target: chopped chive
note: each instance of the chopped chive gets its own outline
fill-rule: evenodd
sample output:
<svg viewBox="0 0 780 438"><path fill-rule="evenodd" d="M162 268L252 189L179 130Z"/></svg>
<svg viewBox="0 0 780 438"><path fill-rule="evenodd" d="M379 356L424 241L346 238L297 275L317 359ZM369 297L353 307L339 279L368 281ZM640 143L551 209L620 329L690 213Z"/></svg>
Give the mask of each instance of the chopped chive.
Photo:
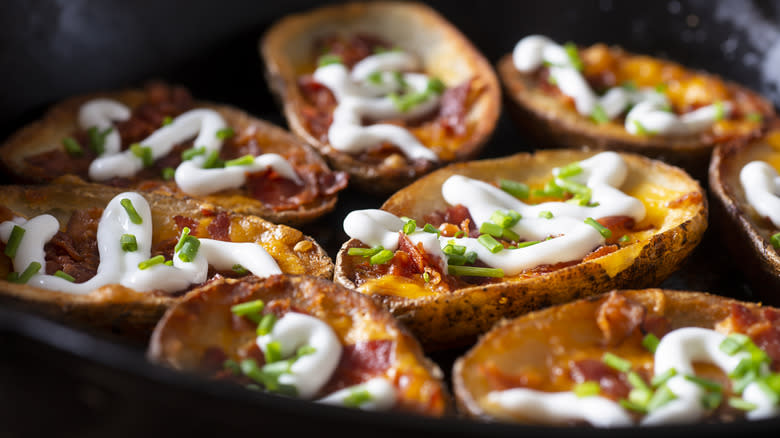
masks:
<svg viewBox="0 0 780 438"><path fill-rule="evenodd" d="M647 405L647 410L651 412L657 409L671 401L676 399L678 397L665 385L661 385L655 392L649 401Z"/></svg>
<svg viewBox="0 0 780 438"><path fill-rule="evenodd" d="M136 236L132 234L123 234L120 238L120 244L123 251L128 252L132 252L137 251L138 247Z"/></svg>
<svg viewBox="0 0 780 438"><path fill-rule="evenodd" d="M161 174L163 179L169 181L175 178L175 169L171 167L166 167L162 169Z"/></svg>
<svg viewBox="0 0 780 438"><path fill-rule="evenodd" d="M156 256L151 258L147 260L143 261L138 264L138 268L142 270L147 269L155 265L162 264L166 261L163 255L158 255Z"/></svg>
<svg viewBox="0 0 780 438"><path fill-rule="evenodd" d="M623 235L617 240L621 243L627 243L631 240L630 236L627 235Z"/></svg>
<svg viewBox="0 0 780 438"><path fill-rule="evenodd" d="M646 407L654 394L649 388L633 388L629 393L628 400L633 403L646 409Z"/></svg>
<svg viewBox="0 0 780 438"><path fill-rule="evenodd" d="M529 195L529 187L523 183L505 179L499 179L499 187L504 191L517 198L522 199L527 199Z"/></svg>
<svg viewBox="0 0 780 438"><path fill-rule="evenodd" d="M490 221L498 225L503 228L508 228L514 226L522 217L518 212L511 210L504 212L500 210L496 210L491 216Z"/></svg>
<svg viewBox="0 0 780 438"><path fill-rule="evenodd" d="M267 364L276 362L281 361L282 357L281 352L281 344L277 341L272 341L267 343L265 347L265 360Z"/></svg>
<svg viewBox="0 0 780 438"><path fill-rule="evenodd" d="M580 174L583 170L579 162L574 162L561 167L558 171L557 177L565 179L576 175Z"/></svg>
<svg viewBox="0 0 780 438"><path fill-rule="evenodd" d="M718 407L721 403L723 399L723 394L720 392L709 392L704 395L700 400L703 407L708 410L712 410Z"/></svg>
<svg viewBox="0 0 780 438"><path fill-rule="evenodd" d="M440 232L438 229L431 224L427 222L423 228L423 231L431 233L434 233L438 235Z"/></svg>
<svg viewBox="0 0 780 438"><path fill-rule="evenodd" d="M184 243L185 239L189 236L191 230L187 227L185 225L182 230L178 241L174 248L174 253L179 252Z"/></svg>
<svg viewBox="0 0 780 438"><path fill-rule="evenodd" d="M449 265L461 266L465 264L466 264L466 256L461 254L452 253L447 255L447 261Z"/></svg>
<svg viewBox="0 0 780 438"><path fill-rule="evenodd" d="M324 55L319 58L318 62L318 66L321 67L327 66L333 64L343 64L342 58L337 55L328 53Z"/></svg>
<svg viewBox="0 0 780 438"><path fill-rule="evenodd" d="M619 399L619 404L624 408L633 411L641 413L645 413L647 412L647 408L646 407L626 399L621 399L620 401Z"/></svg>
<svg viewBox="0 0 780 438"><path fill-rule="evenodd" d="M405 94L400 96L396 93L390 93L388 96L391 100L397 109L402 112L406 112L425 101L430 95L430 93L426 91L427 92Z"/></svg>
<svg viewBox="0 0 780 438"><path fill-rule="evenodd" d="M403 227L403 233L408 235L412 233L417 230L415 229L417 228L416 221L412 219L411 219L405 223Z"/></svg>
<svg viewBox="0 0 780 438"><path fill-rule="evenodd" d="M572 66L577 70L581 71L584 69L584 65L579 55L577 47L574 43L568 42L563 46L567 55Z"/></svg>
<svg viewBox="0 0 780 438"><path fill-rule="evenodd" d="M491 235L487 234L483 234L478 237L478 242L486 248L492 253L497 253L503 250L503 245L497 241Z"/></svg>
<svg viewBox="0 0 780 438"><path fill-rule="evenodd" d="M234 264L232 267L232 271L239 275L246 275L248 272L248 270L240 264Z"/></svg>
<svg viewBox="0 0 780 438"><path fill-rule="evenodd" d="M425 273L424 271L422 276L425 283L431 282L430 281L430 274L426 271Z"/></svg>
<svg viewBox="0 0 780 438"><path fill-rule="evenodd" d="M639 389L648 390L650 389L642 377L637 373L632 371L628 371L627 376L628 382L635 388Z"/></svg>
<svg viewBox="0 0 780 438"><path fill-rule="evenodd" d="M547 78L548 83L551 85L557 86L557 81L554 76L553 77L550 73Z"/></svg>
<svg viewBox="0 0 780 438"><path fill-rule="evenodd" d="M600 104L596 104L591 112L590 117L595 123L599 124L603 124L609 122L609 118L604 109Z"/></svg>
<svg viewBox="0 0 780 438"><path fill-rule="evenodd" d="M407 88L408 84L405 80L403 74L399 71L394 71L396 72L392 72L392 77L393 75L394 79L400 88L404 89Z"/></svg>
<svg viewBox="0 0 780 438"><path fill-rule="evenodd" d="M257 363L254 359L245 359L240 362L239 367L241 372L248 377L258 382L265 384L261 370Z"/></svg>
<svg viewBox="0 0 780 438"><path fill-rule="evenodd" d="M431 77L428 82L426 91L438 94L442 94L446 89L445 84L439 79L435 77Z"/></svg>
<svg viewBox="0 0 780 438"><path fill-rule="evenodd" d="M652 353L656 353L655 352L660 342L658 337L652 333L648 333L642 340L642 344L646 349Z"/></svg>
<svg viewBox="0 0 780 438"><path fill-rule="evenodd" d="M387 249L383 249L376 254L370 257L369 260L370 264L373 265L383 264L389 262L394 256L394 252Z"/></svg>
<svg viewBox="0 0 780 438"><path fill-rule="evenodd" d="M602 360L608 367L612 368L621 372L628 372L631 368L631 363L627 360L624 359L612 353L607 352L602 356Z"/></svg>
<svg viewBox="0 0 780 438"><path fill-rule="evenodd" d="M173 118L170 116L165 116L162 121L162 126L165 126L169 125L173 122Z"/></svg>
<svg viewBox="0 0 780 438"><path fill-rule="evenodd" d="M375 71L368 75L367 78L368 82L375 84L381 84L382 82L382 76L381 72L377 71Z"/></svg>
<svg viewBox="0 0 780 438"><path fill-rule="evenodd" d="M98 156L103 154L105 149L105 137L114 129L111 127L107 128L101 132L98 127L94 126L87 130L89 146Z"/></svg>
<svg viewBox="0 0 780 438"><path fill-rule="evenodd" d="M761 113L757 112L751 112L746 115L746 119L749 121L754 122L762 122L763 120L763 116Z"/></svg>
<svg viewBox="0 0 780 438"><path fill-rule="evenodd" d="M553 213L545 210L546 211L540 211L538 217L548 219L552 219L553 217Z"/></svg>
<svg viewBox="0 0 780 438"><path fill-rule="evenodd" d="M163 264L167 266L173 266L173 260L166 260Z"/></svg>
<svg viewBox="0 0 780 438"><path fill-rule="evenodd" d="M683 376L686 380L690 381L707 390L711 391L722 392L722 385L714 381L707 379L701 378L697 376L693 375L687 375L687 374Z"/></svg>
<svg viewBox="0 0 780 438"><path fill-rule="evenodd" d="M494 237L501 237L503 233L504 229L500 226L490 222L483 222L479 229L479 233L487 234Z"/></svg>
<svg viewBox="0 0 780 438"><path fill-rule="evenodd" d="M519 249L519 248L523 248L534 245L540 243L540 241L524 241L526 242L521 242L517 243L516 247Z"/></svg>
<svg viewBox="0 0 780 438"><path fill-rule="evenodd" d="M178 253L179 259L185 262L192 262L195 258L199 249L200 243L199 239L193 236L187 236L184 241Z"/></svg>
<svg viewBox="0 0 780 438"><path fill-rule="evenodd" d="M520 240L520 236L509 228L505 228L502 233L501 238L502 238L508 241L516 241Z"/></svg>
<svg viewBox="0 0 780 438"><path fill-rule="evenodd" d="M31 277L38 273L41 268L41 264L35 261L30 263L24 271L20 274L18 274L10 281L16 283L25 284L29 281Z"/></svg>
<svg viewBox="0 0 780 438"><path fill-rule="evenodd" d="M219 150L212 150L207 157L202 166L203 169L219 168L224 166L224 162L219 159Z"/></svg>
<svg viewBox="0 0 780 438"><path fill-rule="evenodd" d="M725 117L725 107L723 102L722 101L718 101L713 104L715 109L715 119L716 121L720 121L724 119Z"/></svg>
<svg viewBox="0 0 780 438"><path fill-rule="evenodd" d="M245 166L250 165L254 163L255 158L252 154L248 154L238 158L229 160L224 163L225 167L240 166Z"/></svg>
<svg viewBox="0 0 780 438"><path fill-rule="evenodd" d="M573 389L575 395L580 398L597 395L600 391L600 387L598 382L594 381L586 381L576 385Z"/></svg>
<svg viewBox="0 0 780 438"><path fill-rule="evenodd" d="M366 257L370 257L378 253L384 249L382 246L378 246L370 248L348 248L348 255Z"/></svg>
<svg viewBox="0 0 780 438"><path fill-rule="evenodd" d="M221 140L225 140L234 136L235 135L235 131L230 127L224 127L226 128L219 129L216 133L216 138Z"/></svg>
<svg viewBox="0 0 780 438"><path fill-rule="evenodd" d="M780 401L780 393L773 388L764 380L760 379L755 381L759 388L765 395L770 401L772 405L777 405ZM24 275L22 273L22 278Z"/></svg>
<svg viewBox="0 0 780 438"><path fill-rule="evenodd" d="M746 411L751 411L757 409L758 406L755 404L738 397L730 397L728 400L728 405L736 409Z"/></svg>
<svg viewBox="0 0 780 438"><path fill-rule="evenodd" d="M780 249L780 232L771 236L770 241L772 245L775 249Z"/></svg>
<svg viewBox="0 0 780 438"><path fill-rule="evenodd" d="M464 231L460 230L456 232L454 236L456 238L460 238L465 236L467 234Z"/></svg>
<svg viewBox="0 0 780 438"><path fill-rule="evenodd" d="M356 408L360 406L373 400L373 397L369 391L363 388L359 389L355 389L351 390L347 396L343 399L343 405L347 407Z"/></svg>
<svg viewBox="0 0 780 438"><path fill-rule="evenodd" d="M660 83L654 87L655 91L659 93L665 93L667 90L667 85L664 83Z"/></svg>
<svg viewBox="0 0 780 438"><path fill-rule="evenodd" d="M652 379L650 384L654 387L658 387L665 384L669 379L677 375L676 368L671 368L661 374L655 375Z"/></svg>
<svg viewBox="0 0 780 438"><path fill-rule="evenodd" d="M16 253L26 231L25 229L17 225L14 225L4 251L5 255L11 258L15 257Z"/></svg>
<svg viewBox="0 0 780 438"><path fill-rule="evenodd" d="M448 274L456 276L468 276L491 277L495 277L499 278L504 276L503 270L498 268L491 268L468 266L448 266Z"/></svg>
<svg viewBox="0 0 780 438"><path fill-rule="evenodd" d="M584 222L589 225L596 229L604 238L610 238L612 234L611 230L601 224L589 216Z"/></svg>
<svg viewBox="0 0 780 438"><path fill-rule="evenodd" d="M154 161L151 148L147 146L143 146L137 143L133 143L130 147L131 152L137 157L141 159L144 167L149 167L153 165Z"/></svg>
<svg viewBox="0 0 780 438"><path fill-rule="evenodd" d="M202 147L188 149L182 152L181 157L183 161L190 160L197 156L205 154L206 150L205 146L200 146Z"/></svg>
<svg viewBox="0 0 780 438"><path fill-rule="evenodd" d="M300 357L312 354L316 352L316 348L310 345L306 345L299 347L295 354L296 359L300 358Z"/></svg>
<svg viewBox="0 0 780 438"><path fill-rule="evenodd" d="M249 301L231 306L231 312L238 316L244 316L250 314L256 314L260 313L264 309L265 303L260 299Z"/></svg>
<svg viewBox="0 0 780 438"><path fill-rule="evenodd" d="M466 247L462 245L460 245L454 244L454 241L453 241L447 245L443 248L443 252L448 255L455 254L460 255L464 255L466 251Z"/></svg>
<svg viewBox="0 0 780 438"><path fill-rule="evenodd" d="M70 282L74 282L75 278L61 270L57 270L54 274L54 275L63 279Z"/></svg>
<svg viewBox="0 0 780 438"><path fill-rule="evenodd" d="M636 129L638 135L648 135L652 133L646 129L638 120L633 120L633 123Z"/></svg>
<svg viewBox="0 0 780 438"><path fill-rule="evenodd" d="M723 352L731 356L732 356L742 349L742 344L736 340L730 337L728 337L723 340L719 346L719 349Z"/></svg>
<svg viewBox="0 0 780 438"><path fill-rule="evenodd" d="M262 336L266 335L272 332L274 326L276 322L276 315L272 313L268 313L263 316L257 328L257 335Z"/></svg>
<svg viewBox="0 0 780 438"><path fill-rule="evenodd" d="M83 155L83 150L77 141L71 137L67 137L61 140L66 152L71 156L79 156Z"/></svg>
<svg viewBox="0 0 780 438"><path fill-rule="evenodd" d="M125 210L130 220L134 224L142 224L143 220L136 210L131 200L127 198L123 198L120 202L120 204Z"/></svg>
<svg viewBox="0 0 780 438"><path fill-rule="evenodd" d="M566 179L560 179L560 182L556 182L557 185L567 191L574 194L579 195L589 201L589 200L593 191L588 187L582 184L577 183Z"/></svg>
<svg viewBox="0 0 780 438"><path fill-rule="evenodd" d="M240 375L241 373L241 369L238 363L235 361L231 359L226 359L223 363L223 369L230 371L232 374L236 375Z"/></svg>
<svg viewBox="0 0 780 438"><path fill-rule="evenodd" d="M635 82L631 80L627 80L621 84L621 87L628 91L634 92L638 90L638 88Z"/></svg>
<svg viewBox="0 0 780 438"><path fill-rule="evenodd" d="M552 180L547 182L542 190L538 189L533 191L534 196L560 198L564 197L565 191L559 186L558 186L554 180Z"/></svg>
<svg viewBox="0 0 780 438"><path fill-rule="evenodd" d="M476 252L472 251L468 251L465 255L466 259L465 262L468 264L473 264L476 260L478 256Z"/></svg>

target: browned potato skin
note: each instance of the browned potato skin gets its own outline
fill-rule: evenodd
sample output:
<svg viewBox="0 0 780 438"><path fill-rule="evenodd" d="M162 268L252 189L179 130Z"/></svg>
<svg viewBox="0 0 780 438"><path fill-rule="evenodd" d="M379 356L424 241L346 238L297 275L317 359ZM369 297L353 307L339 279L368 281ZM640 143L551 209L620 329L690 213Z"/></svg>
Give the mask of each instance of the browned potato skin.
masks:
<svg viewBox="0 0 780 438"><path fill-rule="evenodd" d="M362 341L385 339L394 341L393 362L390 366L396 376L409 376L405 391L402 390L396 410L432 416L442 416L449 411L451 403L438 366L425 357L417 340L385 310L365 296L323 279L304 276L280 275L262 279L252 276L241 279L225 279L213 282L194 291L168 310L155 329L148 350L149 359L178 370L196 372L206 349L212 346L219 346L230 356L240 347L249 343L257 336L253 328L235 331L230 307L239 303L259 299L267 302L277 299L290 299L290 305L326 322L333 328L343 345L347 345Z"/></svg>
<svg viewBox="0 0 780 438"><path fill-rule="evenodd" d="M492 420L491 416L485 412L478 402L490 389L480 377L476 368L488 357L498 361L511 356L520 369L523 365L523 356L541 357L545 355L544 346L533 352L525 350L525 354L512 354L517 352L516 340L527 336L537 338L540 334L555 328L569 327L571 332L593 331L591 327L596 325L594 312L592 319L587 320L582 317L582 312L593 303L602 303L609 294L604 294L530 313L511 320L504 320L490 331L480 338L479 342L464 355L457 359L453 368L453 384L458 410L461 414L485 420ZM672 330L685 327L700 327L712 329L716 323L729 315L731 304L738 303L750 309L759 308L760 304L742 302L701 292L679 291L655 289L623 290L617 292L647 308L652 315L663 315L668 319Z"/></svg>
<svg viewBox="0 0 780 438"><path fill-rule="evenodd" d="M678 168L634 154L620 153L629 166L629 174L648 179L662 186L673 186L684 192L699 192L702 203L686 207L681 217L664 226L662 231L653 235L639 251L635 251L637 243L622 248L610 255L529 278L509 278L503 282L460 289L447 294L438 294L415 299L386 295L372 295L417 335L427 351L463 345L474 341L476 336L487 331L500 319L517 316L537 309L619 288L656 286L674 272L699 242L707 226L708 209L705 195L699 184ZM551 169L595 155L595 151L549 150L497 159L454 164L428 175L390 197L381 208L397 215L410 217L424 224L423 215L448 207L441 195L441 185L450 175L457 174L493 182L500 178L523 180L537 179L551 175ZM337 257L334 281L356 290L356 285L350 281L346 250L357 242L353 239L343 245ZM601 263L607 256L634 260L621 268L611 277Z"/></svg>
<svg viewBox="0 0 780 438"><path fill-rule="evenodd" d="M23 308L40 313L50 318L100 331L110 332L137 341L145 341L166 309L181 298L155 292L140 292L118 285L107 285L89 293L81 295L36 288L28 285L11 283L5 280L11 268L10 258L0 253L0 300L17 304ZM325 252L314 240L295 229L282 225L275 225L258 217L231 213L230 237L234 241L257 242L265 248L276 260L283 272L307 274L330 279L334 265ZM71 184L63 183L49 186L3 186L0 192L0 204L8 207L17 214L29 217L47 213L56 217L63 227L72 212L79 209L104 208L112 198L125 190L94 184ZM154 193L144 193L152 212L153 230L153 243L178 236L178 228L172 218L177 214L199 220L205 218L203 210L216 210L213 205Z"/></svg>
<svg viewBox="0 0 780 438"><path fill-rule="evenodd" d="M459 31L431 8L420 3L404 2L365 2L323 7L304 14L288 16L273 26L260 42L259 49L266 66L266 78L271 89L282 103L285 116L291 131L320 151L334 168L348 172L353 183L365 191L384 194L405 186L421 176L407 163L390 167L370 165L357 160L347 153L341 152L318 140L307 131L301 111L303 98L297 84L297 77L314 68L316 59L312 59L313 42L323 35L338 33L349 35L360 32L369 33L420 56L426 72L438 77L449 86L457 85L472 77L479 77L486 87L468 110L465 122L476 124L473 133L460 146L456 153L455 161L462 161L476 157L494 130L500 111L500 90L497 77L491 65ZM438 167L448 163L433 163Z"/></svg>
<svg viewBox="0 0 780 438"><path fill-rule="evenodd" d="M746 275L748 281L761 300L774 305L780 305L780 254L773 247L770 240L772 229L754 219L756 213L748 203L739 179L739 174L743 166L751 161L763 159L769 154L780 154L777 150L772 153L772 147L763 138L747 143L730 143L719 146L714 150L709 171L709 183L713 198L713 220L720 230L719 236L724 239L728 248L734 256L732 258ZM780 132L780 120L774 119L771 132Z"/></svg>
<svg viewBox="0 0 780 438"><path fill-rule="evenodd" d="M574 148L586 147L637 153L682 167L697 179L705 180L711 152L716 144L712 142L703 142L699 135L683 136L643 136L633 135L626 131L622 124L610 123L598 125L542 91L533 75L520 72L514 67L511 53L501 58L496 66L505 90L510 114L515 122L534 143L551 147ZM736 83L724 81L729 90L740 90L753 96L762 106L761 112L765 120L774 115L774 110L769 102ZM741 140L761 135L760 129ZM712 77L713 75L702 72L697 73Z"/></svg>
<svg viewBox="0 0 780 438"><path fill-rule="evenodd" d="M106 98L116 100L132 109L142 104L147 99L144 90L129 89L118 91L76 96L63 101L49 109L42 119L29 124L12 135L0 148L0 159L4 168L21 182L30 183L49 182L60 175L51 175L47 178L35 178L30 175L39 175L43 172L33 172L31 164L25 162L26 157L62 147L61 140L79 129L77 120L79 109L87 101L97 98ZM275 211L262 202L249 196L245 189L225 190L220 193L197 197L198 199L241 214L250 214L262 217L276 223L295 225L309 222L334 209L338 195L319 197L313 202L291 210ZM298 149L305 151L306 163L326 164L312 148L281 128L252 116L236 108L202 101L195 101L194 106L198 108L208 108L219 112L237 133L249 128L256 130L255 139L265 153L274 152L284 156L287 151ZM179 191L174 181L160 181L167 189L155 189L163 193L174 192L176 196L183 198L189 197Z"/></svg>

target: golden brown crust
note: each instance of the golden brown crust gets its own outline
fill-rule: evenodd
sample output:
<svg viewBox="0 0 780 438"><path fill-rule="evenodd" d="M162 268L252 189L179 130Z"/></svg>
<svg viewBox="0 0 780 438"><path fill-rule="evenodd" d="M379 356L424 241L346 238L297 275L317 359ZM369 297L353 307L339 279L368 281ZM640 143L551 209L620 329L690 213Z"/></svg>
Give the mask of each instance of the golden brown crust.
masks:
<svg viewBox="0 0 780 438"><path fill-rule="evenodd" d="M366 2L324 7L310 12L286 17L273 26L260 42L260 51L266 66L266 76L270 87L282 103L285 115L291 130L326 156L335 169L348 171L354 184L370 192L386 193L404 186L420 176L409 164L386 166L368 165L321 142L307 131L301 111L303 100L296 79L314 64L311 54L316 39L324 35L338 33L349 35L360 32L371 34L420 56L426 72L438 77L451 87L477 76L485 88L468 109L466 123L474 126L473 131L458 149L454 161L459 161L474 158L493 132L500 110L500 90L496 76L490 64L460 32L430 7L418 3L402 2Z"/></svg>
<svg viewBox="0 0 780 438"><path fill-rule="evenodd" d="M146 101L146 92L135 89L128 89L119 91L91 94L72 97L53 106L42 118L22 128L11 136L0 148L0 159L4 167L21 182L37 183L48 182L61 175L48 175L43 171L35 169L25 158L62 147L61 140L78 130L77 117L81 106L87 101L98 98L113 99L133 109ZM309 145L305 144L286 131L268 122L256 118L236 108L230 106L196 101L194 107L209 108L219 112L236 132L255 131L255 139L265 153L277 153L284 156L294 150L302 151L305 162L327 167L324 161ZM257 199L250 197L245 189L197 197L201 200L238 213L256 215L275 222L293 225L311 221L334 209L338 195L319 196L313 201L296 209L276 211ZM178 197L187 198L184 194L177 190L175 182L161 182L164 188L153 189L162 192L174 192Z"/></svg>
<svg viewBox="0 0 780 438"><path fill-rule="evenodd" d="M108 285L83 295L41 289L27 285L11 283L5 280L10 270L10 259L0 253L0 298L63 321L109 331L135 339L146 339L165 310L180 298L157 292L139 292L117 285ZM334 265L323 249L312 239L299 231L284 225L275 225L258 217L231 213L229 234L232 241L257 242L275 259L283 272L331 278ZM15 214L31 217L42 214L52 214L64 227L74 210L93 208L104 208L112 198L124 190L94 184L62 184L39 186L3 186L0 192L0 205L10 208ZM144 193L152 211L153 231L153 243L178 236L178 228L172 217L180 215L201 221L206 219L205 211L217 211L213 205L154 193Z"/></svg>
<svg viewBox="0 0 780 438"><path fill-rule="evenodd" d="M610 294L598 296L530 313L511 320L506 320L480 338L479 342L464 355L457 359L453 368L453 387L459 412L468 416L487 420L492 418L477 402L490 390L489 385L479 376L478 367L485 364L487 358L500 362L506 357L511 357L519 370L535 359L523 359L523 357L543 358L548 345L539 344L521 354L508 346L525 335L531 337L567 326L567 330L588 330L582 327L595 324L593 319L587 320L589 309L592 303L602 303ZM700 292L680 291L657 289L623 290L616 292L645 307L652 316L664 316L669 323L669 330L685 327L715 328L715 324L729 315L732 304L739 304L749 309L761 308L761 304L749 303ZM567 354L577 355L570 349Z"/></svg>
<svg viewBox="0 0 780 438"><path fill-rule="evenodd" d="M234 329L230 307L238 303L259 299L267 303L273 300L289 300L290 307L325 321L333 328L343 345L378 340L393 340L392 362L384 375L392 380L401 394L397 409L425 415L440 416L447 412L450 402L441 378L441 370L431 361L424 356L419 344L390 314L366 297L326 280L304 276L279 275L263 279L251 277L239 280L227 279L213 282L194 291L168 310L155 329L148 350L149 359L182 371L201 372L200 365L207 349L216 346L224 350L229 357L234 357L240 347L252 342L257 335L253 327L248 326L241 330Z"/></svg>
<svg viewBox="0 0 780 438"><path fill-rule="evenodd" d="M770 145L766 139L771 135L780 140L780 120L774 120L770 132L764 137L748 143L730 143L719 146L714 150L709 170L709 183L713 196L713 220L720 231L719 235L724 239L728 248L734 256L732 258L746 275L749 283L762 300L775 305L780 304L780 255L772 245L770 239L775 229L768 221L758 219L756 213L748 203L739 179L739 174L743 166L754 160L766 160L773 156L780 157L780 145Z"/></svg>
<svg viewBox="0 0 780 438"><path fill-rule="evenodd" d="M542 147L552 147L575 148L585 147L638 153L682 167L695 177L704 179L712 150L715 145L715 141L704 141L700 135L682 136L643 136L633 135L626 131L622 124L610 122L601 125L593 123L589 118L580 115L557 98L549 95L541 90L534 75L521 73L514 66L511 53L498 60L497 69L507 95L510 113L515 121L534 143ZM761 112L765 120L770 118L775 114L771 103L744 87L733 82L723 81L727 89L733 94L739 93L751 96L761 107ZM760 135L762 128L740 138L744 140ZM707 77L716 77L705 72L696 72Z"/></svg>
<svg viewBox="0 0 780 438"><path fill-rule="evenodd" d="M629 168L629 176L624 186L638 190L645 185L668 189L673 201L681 194L696 193L701 201L674 208L666 208L655 229L640 240L605 256L529 278L509 278L502 282L464 288L447 293L435 294L413 299L390 295L372 295L417 335L427 350L465 344L491 328L500 318L513 317L537 309L618 288L655 286L675 271L700 240L707 226L708 209L705 195L699 184L678 168L637 155L621 153ZM451 175L458 174L487 181L496 181L500 178L539 182L549 178L552 169L592 156L597 152L565 150L549 150L497 159L454 164L430 174L391 196L381 208L397 215L409 217L423 223L425 214L446 209L447 205L441 194L441 185ZM355 243L351 240L344 244L337 257L334 281L356 289L349 272L345 270L346 247Z"/></svg>

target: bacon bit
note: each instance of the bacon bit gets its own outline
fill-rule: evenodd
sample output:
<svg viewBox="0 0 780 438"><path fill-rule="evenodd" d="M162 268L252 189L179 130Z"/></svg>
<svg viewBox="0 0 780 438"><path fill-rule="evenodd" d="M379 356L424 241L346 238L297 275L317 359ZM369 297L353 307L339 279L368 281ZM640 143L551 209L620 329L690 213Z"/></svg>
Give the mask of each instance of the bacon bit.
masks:
<svg viewBox="0 0 780 438"><path fill-rule="evenodd" d="M764 309L752 310L741 304L737 303L732 303L730 307L730 315L716 324L716 329L723 333L727 333L736 332L746 334L754 341L757 346L765 351L772 359L772 363L771 368L776 371L780 370L780 327L776 323L780 317L780 313L772 309Z"/></svg>
<svg viewBox="0 0 780 438"><path fill-rule="evenodd" d="M371 378L382 374L389 368L395 359L395 342L391 340L370 340L350 345L344 346L339 363L332 376L320 393L327 394L365 381Z"/></svg>
<svg viewBox="0 0 780 438"><path fill-rule="evenodd" d="M679 198L667 202L665 207L670 208L678 208L683 207L694 204L700 204L702 201L702 194L697 191L693 191L695 192L690 192L683 195Z"/></svg>
<svg viewBox="0 0 780 438"><path fill-rule="evenodd" d="M293 181L283 177L271 168L257 172L247 173L246 187L252 197L259 200L268 205L276 211L292 209L300 204L294 200L299 197L308 200L313 199L316 188L316 184L309 187L308 191L306 185L299 185Z"/></svg>
<svg viewBox="0 0 780 438"><path fill-rule="evenodd" d="M348 174L345 172L338 171L336 172L319 173L318 184L321 193L325 195L332 195L346 188L348 184Z"/></svg>
<svg viewBox="0 0 780 438"><path fill-rule="evenodd" d="M492 390L500 391L519 387L526 388L537 388L541 387L543 379L539 373L535 372L530 372L509 374L500 369L492 360L478 365L478 372L484 376L488 386Z"/></svg>
<svg viewBox="0 0 780 438"><path fill-rule="evenodd" d="M260 367L265 363L265 355L256 342L250 340L250 342L238 348L237 352L239 359L253 359L257 362Z"/></svg>
<svg viewBox="0 0 780 438"><path fill-rule="evenodd" d="M409 256L411 261L416 268L416 272L420 273L424 272L427 265L426 261L425 252L421 243L414 245L408 237L403 233L399 233L398 250L407 253Z"/></svg>
<svg viewBox="0 0 780 438"><path fill-rule="evenodd" d="M350 68L363 59L374 54L375 48L391 49L393 47L389 43L374 35L363 33L359 33L349 36L334 33L323 37L315 42L315 49L318 54L327 53L338 55L346 66Z"/></svg>
<svg viewBox="0 0 780 438"><path fill-rule="evenodd" d="M601 390L601 394L606 396L614 400L618 400L627 397L630 391L630 386L623 375L617 371L609 367L601 361L593 359L586 359L584 360L574 361L570 363L570 374L572 379L577 383L582 383L586 381L595 381L599 383Z"/></svg>
<svg viewBox="0 0 780 438"><path fill-rule="evenodd" d="M606 245L598 248L587 255L582 259L582 262L585 262L602 257L612 253L618 250L620 248L616 245Z"/></svg>
<svg viewBox="0 0 780 438"><path fill-rule="evenodd" d="M208 234L211 238L224 241L230 241L230 215L224 211L220 211L214 218L208 226L207 229Z"/></svg>
<svg viewBox="0 0 780 438"><path fill-rule="evenodd" d="M201 214L202 214L207 217L210 217L215 215L216 213L214 210L206 208L201 208Z"/></svg>
<svg viewBox="0 0 780 438"><path fill-rule="evenodd" d="M643 322L641 327L643 333L652 333L660 339L665 335L672 330L672 326L667 318L663 316L658 316L652 315L650 316L646 316Z"/></svg>
<svg viewBox="0 0 780 438"><path fill-rule="evenodd" d="M613 291L601 305L597 312L596 321L604 336L607 345L613 346L621 343L637 329L644 319L646 309L642 306L629 300L623 296Z"/></svg>
<svg viewBox="0 0 780 438"><path fill-rule="evenodd" d="M80 283L88 280L96 274L100 259L96 238L98 225L103 210L98 208L78 210L73 212L64 231L60 231L44 246L46 265L46 274L52 274L59 269L75 278L75 282Z"/></svg>
<svg viewBox="0 0 780 438"><path fill-rule="evenodd" d="M466 105L473 80L472 78L457 86L447 89L442 96L440 102L440 108L438 116L439 122L447 134L458 136L463 136L467 133L465 120L466 112Z"/></svg>
<svg viewBox="0 0 780 438"><path fill-rule="evenodd" d="M179 215L177 215L172 218L176 224L179 231L183 230L184 227L188 227L194 234L198 228L199 224L198 220L192 218Z"/></svg>
<svg viewBox="0 0 780 438"><path fill-rule="evenodd" d="M441 232L442 235L446 237L452 237L456 235L461 229L457 226L453 224L447 223L442 223L438 228Z"/></svg>

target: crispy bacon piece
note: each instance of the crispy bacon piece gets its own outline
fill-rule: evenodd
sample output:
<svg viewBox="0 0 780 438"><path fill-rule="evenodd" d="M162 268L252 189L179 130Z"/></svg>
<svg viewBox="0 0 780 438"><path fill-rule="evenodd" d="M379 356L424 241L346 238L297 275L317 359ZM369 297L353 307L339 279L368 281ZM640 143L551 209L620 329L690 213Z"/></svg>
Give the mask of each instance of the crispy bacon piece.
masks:
<svg viewBox="0 0 780 438"><path fill-rule="evenodd" d="M599 308L597 312L596 321L603 334L607 345L613 346L619 344L638 328L643 321L646 311L644 307L629 300L613 291Z"/></svg>
<svg viewBox="0 0 780 438"><path fill-rule="evenodd" d="M574 361L570 363L570 370L571 378L577 383L581 383L587 381L594 381L599 383L600 387L600 394L604 395L614 400L618 400L627 397L630 391L630 386L626 380L625 375L609 367L601 361L593 359L586 359L584 360Z"/></svg>
<svg viewBox="0 0 780 438"><path fill-rule="evenodd" d="M466 134L466 124L465 120L466 114L466 104L473 79L470 79L457 86L447 89L441 97L439 114L438 115L439 122L447 134L458 136L462 136Z"/></svg>
<svg viewBox="0 0 780 438"><path fill-rule="evenodd" d="M207 228L210 237L214 239L225 241L230 241L230 215L224 211L219 211Z"/></svg>
<svg viewBox="0 0 780 438"><path fill-rule="evenodd" d="M359 61L375 53L376 49L384 49L388 50L392 47L390 44L378 37L370 34L360 33L355 34L348 37L334 33L324 37L315 43L315 49L317 54L329 53L339 56L344 64L350 69Z"/></svg>
<svg viewBox="0 0 780 438"><path fill-rule="evenodd" d="M60 231L45 245L44 249L46 256L46 274L54 274L58 269L74 277L76 283L87 281L95 275L100 261L96 238L98 225L103 209L86 209L84 210L75 210L68 222L65 231Z"/></svg>
<svg viewBox="0 0 780 438"><path fill-rule="evenodd" d="M346 387L358 384L381 374L386 371L394 360L394 342L390 340L370 340L344 346L338 366L329 381L321 391L322 394L328 394Z"/></svg>
<svg viewBox="0 0 780 438"><path fill-rule="evenodd" d="M180 231L185 227L187 227L193 232L198 229L199 221L189 217L177 215L172 218Z"/></svg>
<svg viewBox="0 0 780 438"><path fill-rule="evenodd" d="M772 369L776 371L780 371L780 323L780 312L770 308L758 309L754 311L738 303L733 303L730 307L730 312L729 316L717 325L718 329L728 332L736 332L748 335L758 347L766 351L772 360Z"/></svg>

